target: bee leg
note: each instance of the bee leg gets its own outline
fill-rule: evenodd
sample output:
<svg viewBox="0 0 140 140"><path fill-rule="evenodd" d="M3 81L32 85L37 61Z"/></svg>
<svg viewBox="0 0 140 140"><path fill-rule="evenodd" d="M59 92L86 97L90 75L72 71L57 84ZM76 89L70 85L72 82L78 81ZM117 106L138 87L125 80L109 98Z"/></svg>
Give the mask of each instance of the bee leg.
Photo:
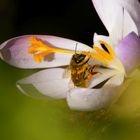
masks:
<svg viewBox="0 0 140 140"><path fill-rule="evenodd" d="M91 74L93 70L101 66L97 64L96 65L90 66L89 66L88 70Z"/></svg>
<svg viewBox="0 0 140 140"><path fill-rule="evenodd" d="M88 72L93 75L100 74L102 73L95 71L94 70L94 69L99 67L101 66L97 64L93 66L88 68Z"/></svg>
<svg viewBox="0 0 140 140"><path fill-rule="evenodd" d="M94 71L93 70L95 69L91 69L90 68L89 73L86 77L86 79L90 80L91 79L97 74L102 74L100 72Z"/></svg>
<svg viewBox="0 0 140 140"><path fill-rule="evenodd" d="M64 70L63 77L64 78L68 78L70 75L70 68L68 67Z"/></svg>

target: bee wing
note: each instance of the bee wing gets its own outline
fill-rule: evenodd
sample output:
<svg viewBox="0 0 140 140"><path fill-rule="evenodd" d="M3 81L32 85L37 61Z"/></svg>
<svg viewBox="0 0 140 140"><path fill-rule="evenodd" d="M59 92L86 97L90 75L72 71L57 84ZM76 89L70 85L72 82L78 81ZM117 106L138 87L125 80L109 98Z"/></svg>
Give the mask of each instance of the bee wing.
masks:
<svg viewBox="0 0 140 140"><path fill-rule="evenodd" d="M57 68L53 68L55 69L51 69L43 70L25 78L18 81L17 84L18 89L24 94L37 98L44 98L49 97L57 99L64 98L66 97L66 94L69 89L69 82L70 78L62 76L64 75L65 69Z"/></svg>

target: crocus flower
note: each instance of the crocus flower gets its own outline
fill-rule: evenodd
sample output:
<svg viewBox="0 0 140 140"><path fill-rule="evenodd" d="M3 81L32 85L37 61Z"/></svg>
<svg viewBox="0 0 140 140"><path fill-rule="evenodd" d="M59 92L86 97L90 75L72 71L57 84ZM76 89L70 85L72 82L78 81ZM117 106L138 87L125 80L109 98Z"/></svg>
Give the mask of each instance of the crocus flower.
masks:
<svg viewBox="0 0 140 140"><path fill-rule="evenodd" d="M138 0L92 0L95 8L98 14L106 28L108 30L109 36L105 36L94 34L94 42L92 48L86 45L79 42L63 38L53 36L43 35L26 35L14 38L11 39L1 44L0 49L0 55L1 59L14 66L20 68L28 69L41 68L46 68L38 72L17 82L17 86L21 92L27 95L36 96L49 97L57 99L62 99L66 98L68 105L71 109L79 110L83 110L87 111L100 109L108 106L118 99L121 94L124 83L128 76L139 66L140 54L140 40L139 36L140 32L140 6Z"/></svg>

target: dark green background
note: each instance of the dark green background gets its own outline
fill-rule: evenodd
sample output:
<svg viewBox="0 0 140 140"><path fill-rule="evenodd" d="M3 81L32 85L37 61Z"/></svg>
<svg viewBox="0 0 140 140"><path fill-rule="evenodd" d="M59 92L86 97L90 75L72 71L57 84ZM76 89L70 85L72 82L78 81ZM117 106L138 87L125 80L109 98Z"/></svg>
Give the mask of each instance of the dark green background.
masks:
<svg viewBox="0 0 140 140"><path fill-rule="evenodd" d="M0 60L0 140L67 140L113 140L125 140L123 139L132 140L140 140L140 91L140 75L139 71L135 72L133 81L125 91L117 103L115 104L106 111L102 110L95 112L81 112L71 111L67 106L66 102L62 100L58 101L50 100L39 100L26 97L17 90L15 84L17 80L31 74L37 70L23 70L12 67ZM55 0L45 1L41 0L37 1L29 0L0 0L0 42L2 42L13 37L26 34L46 34L60 36L80 41L89 45L92 45L93 32L96 32L100 34L108 34L93 8L91 0Z"/></svg>

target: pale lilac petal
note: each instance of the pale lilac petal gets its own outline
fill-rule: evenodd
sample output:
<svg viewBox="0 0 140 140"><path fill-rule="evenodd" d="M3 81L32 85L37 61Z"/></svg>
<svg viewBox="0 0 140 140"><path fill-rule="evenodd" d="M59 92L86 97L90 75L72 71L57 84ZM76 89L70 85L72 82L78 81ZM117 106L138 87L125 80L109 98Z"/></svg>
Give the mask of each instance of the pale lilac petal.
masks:
<svg viewBox="0 0 140 140"><path fill-rule="evenodd" d="M3 60L12 65L21 68L39 68L54 67L59 66L68 65L71 59L72 54L56 53L54 53L50 55L41 63L34 62L33 55L32 55L28 53L28 48L30 45L29 39L32 35L24 35L26 36L22 36L11 39L7 41L0 45L0 55ZM46 42L46 44L53 45L51 46L56 47L64 49L75 50L76 44L77 42L77 51L88 51L92 49L86 45L83 44L75 41L63 38L53 36L41 35L34 35L36 37Z"/></svg>
<svg viewBox="0 0 140 140"><path fill-rule="evenodd" d="M70 108L75 110L90 111L97 110L103 108L104 108L110 105L114 102L120 97L123 83L124 78L124 74L123 73L117 74L117 75L112 77L102 88L97 89L93 88L94 89L80 88L76 88L70 91L67 97L67 101Z"/></svg>
<svg viewBox="0 0 140 140"><path fill-rule="evenodd" d="M57 99L65 98L67 93L69 89L69 84L70 78L64 77L65 69L57 68L53 68L55 69L51 69L43 70L32 75L23 79L18 81L17 84L18 89L23 93L30 96L38 98L43 97L49 97Z"/></svg>
<svg viewBox="0 0 140 140"><path fill-rule="evenodd" d="M140 65L140 38L133 32L131 33L121 41L119 45L117 47L115 51L118 58L120 59L124 66L127 74L131 73L135 68L137 68L138 65Z"/></svg>

